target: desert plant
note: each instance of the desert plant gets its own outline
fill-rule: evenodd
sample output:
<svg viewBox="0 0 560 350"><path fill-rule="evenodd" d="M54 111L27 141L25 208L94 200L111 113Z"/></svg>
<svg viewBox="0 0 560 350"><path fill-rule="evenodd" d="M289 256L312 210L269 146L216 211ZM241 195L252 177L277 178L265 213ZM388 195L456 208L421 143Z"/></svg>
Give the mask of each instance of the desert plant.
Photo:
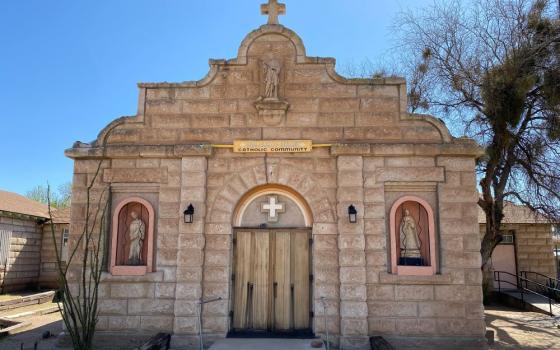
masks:
<svg viewBox="0 0 560 350"><path fill-rule="evenodd" d="M55 231L52 215L50 197L50 187L47 191L47 200L49 212L51 236L54 242L56 260L60 292L60 299L58 303L66 329L75 350L89 350L93 348L92 344L98 319L98 292L103 268L104 244L106 240L105 223L107 219L108 201L107 189L93 189L101 168L101 160L96 171L86 190L85 221L81 226L80 233L72 232L73 241L66 262L62 261L60 247ZM98 198L93 198L94 190ZM74 221L71 230L75 228Z"/></svg>

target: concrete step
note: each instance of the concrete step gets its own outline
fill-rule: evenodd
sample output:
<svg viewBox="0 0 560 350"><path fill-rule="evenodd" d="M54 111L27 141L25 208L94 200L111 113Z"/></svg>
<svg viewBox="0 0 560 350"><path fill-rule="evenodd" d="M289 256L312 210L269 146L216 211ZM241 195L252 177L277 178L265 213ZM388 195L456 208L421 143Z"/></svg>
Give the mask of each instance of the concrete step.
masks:
<svg viewBox="0 0 560 350"><path fill-rule="evenodd" d="M311 346L312 341L320 339L284 339L256 338L229 338L217 340L208 350L260 350L264 349L269 350L307 350L316 349ZM319 349L325 349L324 343L322 345Z"/></svg>
<svg viewBox="0 0 560 350"><path fill-rule="evenodd" d="M32 323L28 321L23 322L1 318L0 319L0 335L4 335L9 333L20 328L22 328L30 325Z"/></svg>
<svg viewBox="0 0 560 350"><path fill-rule="evenodd" d="M502 291L502 294L506 295L520 302L524 301L526 308L529 304L531 311L544 313L546 314L550 314L552 310L552 315L560 315L560 308L559 304L553 301L550 305L547 298L545 297L525 292L522 295L521 291L517 290L511 290L507 291Z"/></svg>
<svg viewBox="0 0 560 350"><path fill-rule="evenodd" d="M32 305L31 307L27 307L10 310L11 311L1 314L1 317L5 319L15 319L23 317L43 315L52 313L59 312L59 306L53 303L50 303L46 305L42 304L38 305Z"/></svg>
<svg viewBox="0 0 560 350"><path fill-rule="evenodd" d="M2 318L11 320L12 319L13 319L30 316L37 316L51 314L54 312L58 312L60 311L57 304L53 306L49 304L48 306L34 309L30 310L27 310L12 314L6 315L7 316L2 316ZM15 310L19 310L21 309L17 309Z"/></svg>
<svg viewBox="0 0 560 350"><path fill-rule="evenodd" d="M50 302L54 299L55 291L46 291L48 292L37 293L24 295L6 296L0 300L0 313L4 311L23 307Z"/></svg>

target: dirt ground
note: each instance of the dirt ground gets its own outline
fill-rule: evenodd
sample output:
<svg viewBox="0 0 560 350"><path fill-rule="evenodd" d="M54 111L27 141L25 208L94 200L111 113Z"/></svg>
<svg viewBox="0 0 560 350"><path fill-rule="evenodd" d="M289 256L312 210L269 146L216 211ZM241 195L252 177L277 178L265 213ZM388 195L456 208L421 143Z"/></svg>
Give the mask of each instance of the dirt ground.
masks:
<svg viewBox="0 0 560 350"><path fill-rule="evenodd" d="M512 349L527 350L560 350L560 330L552 317L542 314L518 310L502 306L490 306L485 310L487 329L495 331L495 342L488 348L494 350ZM56 346L57 340L55 336L45 340L41 337L46 330L55 335L59 334L63 328L60 313L53 313L48 315L24 317L18 320L32 321L32 326L20 330L16 333L0 339L0 350L21 350L21 344L24 344L23 350L32 350L35 341L38 341L38 350L52 350L61 349ZM128 350L138 346L137 340L128 340L123 343L124 339L114 336L114 337L100 341L96 349L121 349ZM121 345L115 347L115 341Z"/></svg>
<svg viewBox="0 0 560 350"><path fill-rule="evenodd" d="M38 316L31 316L19 318L16 321L30 321L31 325L27 327L18 329L10 335L0 339L0 349L5 350L21 350L21 344L23 344L23 350L32 350L35 342L38 342L37 350L50 350L55 348L56 340L56 336L62 331L62 323L60 313L56 312L54 313ZM49 331L53 336L48 339L42 339L42 336L45 331Z"/></svg>
<svg viewBox="0 0 560 350"><path fill-rule="evenodd" d="M485 314L486 318L487 330L493 330L495 333L495 343L489 346L490 349L500 350L505 349L535 350L546 349L553 349L560 350L560 330L557 326L558 323L552 317L538 313L523 311L507 307L499 306L491 306L486 308Z"/></svg>

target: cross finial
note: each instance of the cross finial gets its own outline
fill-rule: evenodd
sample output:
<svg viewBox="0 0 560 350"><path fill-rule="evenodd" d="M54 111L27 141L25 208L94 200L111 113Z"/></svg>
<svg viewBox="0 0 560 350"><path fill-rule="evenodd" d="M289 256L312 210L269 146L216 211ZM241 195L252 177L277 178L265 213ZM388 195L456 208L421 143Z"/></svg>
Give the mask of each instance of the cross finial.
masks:
<svg viewBox="0 0 560 350"><path fill-rule="evenodd" d="M278 3L277 0L269 0L267 4L262 4L261 7L261 14L266 15L268 15L268 24L279 24L278 17L280 15L284 15L286 12L286 8L285 4L281 3Z"/></svg>

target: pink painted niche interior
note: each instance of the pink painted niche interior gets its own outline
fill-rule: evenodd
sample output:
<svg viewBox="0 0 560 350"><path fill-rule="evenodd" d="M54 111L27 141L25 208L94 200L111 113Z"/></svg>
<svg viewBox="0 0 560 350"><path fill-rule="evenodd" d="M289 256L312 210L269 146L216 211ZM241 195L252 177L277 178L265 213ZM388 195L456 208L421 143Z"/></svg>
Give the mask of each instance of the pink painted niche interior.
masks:
<svg viewBox="0 0 560 350"><path fill-rule="evenodd" d="M405 196L398 199L393 205L390 214L391 252L391 257L392 273L399 275L434 275L436 272L436 256L434 215L430 205L424 199L414 196ZM401 259L402 253L400 238L401 234L401 225L406 212L412 217L420 244L420 250L421 262L419 266L415 266L409 265Z"/></svg>
<svg viewBox="0 0 560 350"><path fill-rule="evenodd" d="M154 210L150 203L142 198L136 197L132 197L124 200L119 203L115 209L112 219L111 258L111 265L110 270L112 275L144 275L152 271L153 249Z"/></svg>

